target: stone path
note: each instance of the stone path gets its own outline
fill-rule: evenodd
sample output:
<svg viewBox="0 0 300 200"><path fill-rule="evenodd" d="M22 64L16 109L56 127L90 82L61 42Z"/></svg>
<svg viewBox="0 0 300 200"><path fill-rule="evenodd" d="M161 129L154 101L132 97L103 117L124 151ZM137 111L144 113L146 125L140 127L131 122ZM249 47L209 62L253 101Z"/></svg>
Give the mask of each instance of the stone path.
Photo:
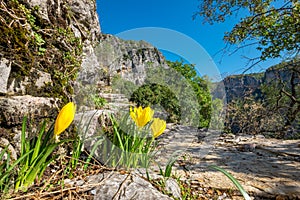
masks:
<svg viewBox="0 0 300 200"><path fill-rule="evenodd" d="M159 139L159 149L156 160L161 166L165 165L170 157L174 156L174 152L181 155L178 159L174 167L173 172L182 177L190 180L192 184L198 185L200 187L208 187L222 189L235 189L235 186L221 173L208 168L209 165L216 165L225 169L233 175L242 185L249 194L260 199L276 198L285 196L291 199L300 199L300 140L287 140L267 139L260 135L256 136L237 136L229 134L222 134L216 131L201 131L192 127L177 126L172 128L160 138ZM154 164L152 170L157 170Z"/></svg>

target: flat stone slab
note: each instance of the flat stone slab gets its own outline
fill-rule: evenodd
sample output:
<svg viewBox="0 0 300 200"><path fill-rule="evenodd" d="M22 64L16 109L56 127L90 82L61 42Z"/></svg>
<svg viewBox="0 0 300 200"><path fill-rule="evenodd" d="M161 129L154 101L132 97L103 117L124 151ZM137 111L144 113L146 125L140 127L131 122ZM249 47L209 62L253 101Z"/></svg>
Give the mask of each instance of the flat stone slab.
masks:
<svg viewBox="0 0 300 200"><path fill-rule="evenodd" d="M211 169L207 166L215 165L227 170L241 183L244 188L251 196L258 197L272 198L281 195L294 199L300 199L300 140L289 140L267 139L260 135L256 136L237 136L230 134L223 134L213 131L200 131L196 128L180 126L172 129L159 139L159 150L156 161L162 166L167 162L177 148L181 154L174 166L173 172L176 173L189 180L200 188L207 187L222 189L236 189L229 179L220 172ZM155 164L153 170L156 171Z"/></svg>
<svg viewBox="0 0 300 200"><path fill-rule="evenodd" d="M171 198L163 194L153 187L150 182L144 179L137 175L133 174L122 174L118 172L106 172L97 175L89 176L88 179L88 184L98 184L91 192L94 196L94 200L106 200L110 199L129 200L134 199L147 200L145 199L154 200L158 199L165 200L172 200Z"/></svg>

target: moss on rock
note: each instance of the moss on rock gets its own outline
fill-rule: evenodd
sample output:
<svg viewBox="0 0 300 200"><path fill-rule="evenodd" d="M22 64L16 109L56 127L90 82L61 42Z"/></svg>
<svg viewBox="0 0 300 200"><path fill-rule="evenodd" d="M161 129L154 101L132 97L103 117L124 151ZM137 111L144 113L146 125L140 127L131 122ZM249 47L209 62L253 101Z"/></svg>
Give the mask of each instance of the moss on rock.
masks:
<svg viewBox="0 0 300 200"><path fill-rule="evenodd" d="M82 44L82 39L76 36L69 26L71 22L71 12L68 6L63 6L64 10L62 16L49 16L50 19L58 19L47 21L39 16L38 7L31 8L25 2L16 0L12 1L6 0L1 5L0 16L1 20L0 33L0 55L11 60L12 66L11 73L9 78L8 85L12 85L12 92L16 94L28 94L34 96L41 96L58 98L65 102L69 101L73 92L72 83L75 79L79 68L81 64ZM52 82L40 87L35 86L36 81L39 77L36 70L50 74ZM26 89L17 90L17 88L22 86Z"/></svg>

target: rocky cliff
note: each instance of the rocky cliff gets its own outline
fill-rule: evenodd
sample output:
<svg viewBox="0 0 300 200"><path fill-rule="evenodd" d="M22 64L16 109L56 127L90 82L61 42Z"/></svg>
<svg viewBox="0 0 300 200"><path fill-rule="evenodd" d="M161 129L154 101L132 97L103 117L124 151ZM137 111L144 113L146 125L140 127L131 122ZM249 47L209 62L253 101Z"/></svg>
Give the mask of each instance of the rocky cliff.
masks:
<svg viewBox="0 0 300 200"><path fill-rule="evenodd" d="M17 142L21 123L24 116L29 116L36 125L45 118L53 118L56 114L59 107L62 102L66 102L70 100L74 91L72 86L75 80L78 69L81 65L82 54L88 54L100 35L100 28L98 18L95 13L96 9L93 1L86 0L80 1L67 1L43 0L39 1L31 0L23 1L1 1L0 52L0 123L1 129L0 136L13 140L14 135Z"/></svg>
<svg viewBox="0 0 300 200"><path fill-rule="evenodd" d="M136 84L142 84L145 78L146 74L146 68L151 65L153 67L161 66L166 65L164 58L161 53L154 47L148 43L144 41L129 41L123 40L114 36L106 34L101 34L99 41L95 43L92 54L89 54L83 62L81 68L79 71L77 82L82 82L86 84L97 85L103 88L111 85L112 78L117 75L123 78Z"/></svg>
<svg viewBox="0 0 300 200"><path fill-rule="evenodd" d="M230 76L225 78L223 82L225 87L227 101L229 102L235 99L242 98L246 96L253 95L259 97L261 96L260 86L263 82L263 74L261 73L259 74L253 74Z"/></svg>
<svg viewBox="0 0 300 200"><path fill-rule="evenodd" d="M280 82L284 83L287 87L291 88L292 85L300 85L300 65L298 61L297 64L286 63L282 63L268 68L265 72L248 74L240 75L232 75L225 78L222 83L224 86L220 84L223 87L225 87L226 95L226 99L228 103L234 100L241 99L248 96L253 96L257 99L263 98L262 85L270 85L276 82ZM222 94L221 92L217 93L218 89L216 91L217 98L225 98L217 94Z"/></svg>
<svg viewBox="0 0 300 200"><path fill-rule="evenodd" d="M111 35L102 34L94 1L86 0L75 0L71 1L65 0L58 1L54 0L34 0L12 1L1 1L0 18L1 18L0 33L0 130L0 136L13 140L14 135L18 136L23 117L28 115L36 124L46 118L53 119L62 104L74 99L81 93L79 85L89 85L101 90L110 86L112 77L118 74L128 80L138 84L142 83L145 76L145 67L152 66L164 65L164 58L158 50L146 42L125 41Z"/></svg>

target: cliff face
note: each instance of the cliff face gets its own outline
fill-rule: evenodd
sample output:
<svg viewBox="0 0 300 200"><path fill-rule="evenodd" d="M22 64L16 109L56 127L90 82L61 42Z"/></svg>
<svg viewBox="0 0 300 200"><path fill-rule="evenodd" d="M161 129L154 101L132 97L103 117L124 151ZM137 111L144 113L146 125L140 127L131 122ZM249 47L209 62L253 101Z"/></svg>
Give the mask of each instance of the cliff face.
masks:
<svg viewBox="0 0 300 200"><path fill-rule="evenodd" d="M79 82L83 82L87 84L94 85L92 84L102 87L110 86L113 77L117 75L121 76L123 78L136 84L142 84L145 78L146 74L146 68L150 65L153 67L162 66L166 65L164 58L161 53L155 48L151 45L143 41L136 42L134 41L126 41L111 35L106 34L102 34L99 38L99 42L95 43L93 53L86 57L82 64L79 74L78 79Z"/></svg>
<svg viewBox="0 0 300 200"><path fill-rule="evenodd" d="M1 20L0 59L0 126L6 128L13 128L22 124L22 118L26 115L30 115L34 120L39 121L46 117L53 117L61 103L70 100L73 93L72 85L76 77L76 72L80 66L82 55L88 55L93 46L100 36L100 27L96 11L95 2L88 0L61 1L51 0L25 0L23 1L2 1L0 14L3 20Z"/></svg>
<svg viewBox="0 0 300 200"><path fill-rule="evenodd" d="M274 82L279 81L283 83L287 88L291 88L298 85L299 87L300 83L300 63L298 60L297 62L290 64L283 64L268 68L265 73L263 81L267 84L271 84Z"/></svg>
<svg viewBox="0 0 300 200"><path fill-rule="evenodd" d="M260 87L263 82L262 74L251 74L249 75L244 75L230 76L225 78L223 82L225 87L227 101L230 102L235 99L237 99L242 98L246 96L253 95L259 97L261 97L261 92Z"/></svg>
<svg viewBox="0 0 300 200"><path fill-rule="evenodd" d="M230 102L234 100L241 99L248 96L253 96L257 99L263 98L263 94L261 86L264 85L268 85L272 84L276 82L282 82L286 87L291 88L292 85L300 85L300 65L290 66L280 66L275 66L268 68L265 72L259 73L240 75L234 75L226 77L223 81L224 87L225 87L226 95L227 102ZM217 96L217 98L222 98L221 96Z"/></svg>

